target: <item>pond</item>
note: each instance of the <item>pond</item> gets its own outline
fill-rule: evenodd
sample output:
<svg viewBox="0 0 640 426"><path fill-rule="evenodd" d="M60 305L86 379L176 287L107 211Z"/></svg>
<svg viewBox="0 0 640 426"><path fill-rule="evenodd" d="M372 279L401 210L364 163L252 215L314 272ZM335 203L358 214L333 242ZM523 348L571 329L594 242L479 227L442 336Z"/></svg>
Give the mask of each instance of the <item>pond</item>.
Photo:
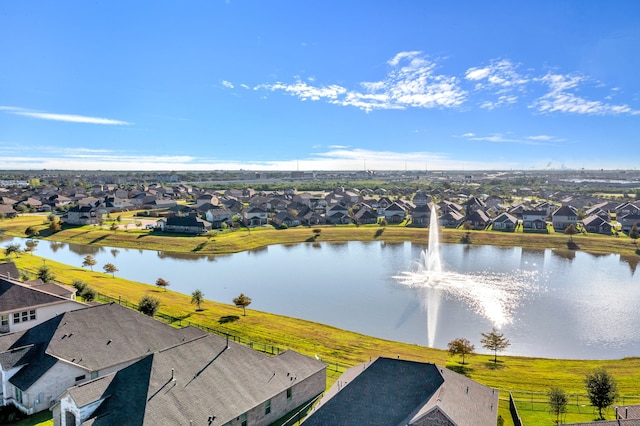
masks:
<svg viewBox="0 0 640 426"><path fill-rule="evenodd" d="M440 245L443 274L435 280L424 279L420 264L425 245L408 243L362 242L280 245L224 256L204 256L40 241L36 255L79 267L87 253L98 259L94 270L101 271L104 263L113 263L118 269L117 276L153 285L159 276L169 281L171 290L189 294L196 289L201 289L207 299L228 303L242 292L254 300L248 308L314 321L386 339L443 348L453 339L464 336L482 352L481 333L498 327L512 343L504 354L560 358L609 359L640 355L640 277L635 272L639 258L626 260L618 255L592 255L581 252L448 244ZM3 247L11 240L4 236Z"/></svg>

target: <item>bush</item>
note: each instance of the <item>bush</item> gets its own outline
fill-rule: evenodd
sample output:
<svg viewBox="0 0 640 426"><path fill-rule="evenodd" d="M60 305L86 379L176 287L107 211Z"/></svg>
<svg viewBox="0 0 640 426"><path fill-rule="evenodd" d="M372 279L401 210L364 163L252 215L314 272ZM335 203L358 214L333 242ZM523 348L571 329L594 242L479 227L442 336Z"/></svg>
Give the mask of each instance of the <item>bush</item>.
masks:
<svg viewBox="0 0 640 426"><path fill-rule="evenodd" d="M138 310L142 313L149 316L153 317L157 311L160 305L160 300L154 297L148 295L144 295L138 302Z"/></svg>

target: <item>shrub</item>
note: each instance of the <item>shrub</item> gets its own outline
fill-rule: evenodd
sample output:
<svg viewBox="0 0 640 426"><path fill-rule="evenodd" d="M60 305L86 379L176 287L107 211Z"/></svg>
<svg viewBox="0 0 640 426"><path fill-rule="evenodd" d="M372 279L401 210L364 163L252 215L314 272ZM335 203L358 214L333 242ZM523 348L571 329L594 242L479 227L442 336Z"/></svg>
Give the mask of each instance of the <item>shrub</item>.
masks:
<svg viewBox="0 0 640 426"><path fill-rule="evenodd" d="M154 297L147 295L141 297L138 303L138 310L142 313L149 316L153 317L157 311L160 305L160 300Z"/></svg>

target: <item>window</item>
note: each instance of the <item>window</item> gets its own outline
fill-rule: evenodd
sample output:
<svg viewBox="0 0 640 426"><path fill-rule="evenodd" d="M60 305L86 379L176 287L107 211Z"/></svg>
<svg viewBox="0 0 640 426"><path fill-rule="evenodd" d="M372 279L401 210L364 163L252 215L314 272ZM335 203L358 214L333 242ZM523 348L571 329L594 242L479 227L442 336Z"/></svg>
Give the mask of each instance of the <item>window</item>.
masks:
<svg viewBox="0 0 640 426"><path fill-rule="evenodd" d="M7 315L1 315L0 318L0 325L5 326L9 325L9 316Z"/></svg>
<svg viewBox="0 0 640 426"><path fill-rule="evenodd" d="M286 392L286 396L288 400L292 398L292 388L288 388Z"/></svg>
<svg viewBox="0 0 640 426"><path fill-rule="evenodd" d="M16 401L20 403L21 404L23 403L23 399L22 390L17 387L15 387L15 395Z"/></svg>
<svg viewBox="0 0 640 426"><path fill-rule="evenodd" d="M15 324L32 320L36 320L36 310L28 310L30 311L25 311L13 313L13 323Z"/></svg>
<svg viewBox="0 0 640 426"><path fill-rule="evenodd" d="M265 415L266 415L270 414L271 410L271 401L270 399L265 402Z"/></svg>
<svg viewBox="0 0 640 426"><path fill-rule="evenodd" d="M96 371L92 372L91 373L91 379L94 379L98 377L98 372Z"/></svg>
<svg viewBox="0 0 640 426"><path fill-rule="evenodd" d="M245 413L240 416L240 420L241 426L247 426L247 414Z"/></svg>
<svg viewBox="0 0 640 426"><path fill-rule="evenodd" d="M77 376L75 379L76 382L80 381L85 379L86 376L84 375L80 375L82 376Z"/></svg>

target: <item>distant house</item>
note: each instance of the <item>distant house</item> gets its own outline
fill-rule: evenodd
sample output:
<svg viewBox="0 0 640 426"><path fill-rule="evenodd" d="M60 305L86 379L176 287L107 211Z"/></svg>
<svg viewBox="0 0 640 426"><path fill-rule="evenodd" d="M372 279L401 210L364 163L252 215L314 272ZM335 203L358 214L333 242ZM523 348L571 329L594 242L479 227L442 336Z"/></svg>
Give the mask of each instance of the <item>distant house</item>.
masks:
<svg viewBox="0 0 640 426"><path fill-rule="evenodd" d="M577 226L577 211L573 206L564 205L561 207L552 214L552 225L556 231L563 231L570 225Z"/></svg>
<svg viewBox="0 0 640 426"><path fill-rule="evenodd" d="M202 234L207 232L212 229L211 223L198 217L194 213L187 216L172 216L158 221L161 229L166 232L184 233L191 234Z"/></svg>
<svg viewBox="0 0 640 426"><path fill-rule="evenodd" d="M258 207L251 207L243 212L244 223L248 226L261 226L267 224L268 216L268 212Z"/></svg>
<svg viewBox="0 0 640 426"><path fill-rule="evenodd" d="M452 210L445 213L439 218L439 223L441 227L446 228L456 228L461 225L464 221L464 216L458 212Z"/></svg>
<svg viewBox="0 0 640 426"><path fill-rule="evenodd" d="M345 426L349 425L420 426L436 425L459 426L496 426L498 412L498 391L480 384L460 374L434 364L386 358L377 358L372 362L359 365L346 371L327 392L304 422L304 426Z"/></svg>
<svg viewBox="0 0 640 426"><path fill-rule="evenodd" d="M493 230L510 231L514 231L518 221L515 216L505 212L496 217L492 222Z"/></svg>
<svg viewBox="0 0 640 426"><path fill-rule="evenodd" d="M276 214L271 220L272 224L278 227L294 227L300 225L300 220L289 213L285 211L283 211Z"/></svg>
<svg viewBox="0 0 640 426"><path fill-rule="evenodd" d="M389 206L384 209L384 217L389 224L400 223L405 220L406 215L406 211L398 202L394 202Z"/></svg>
<svg viewBox="0 0 640 426"><path fill-rule="evenodd" d="M411 213L411 222L413 226L425 227L429 226L431 217L431 207L427 204L422 205L417 205L415 209Z"/></svg>
<svg viewBox="0 0 640 426"><path fill-rule="evenodd" d="M432 197L424 191L417 191L413 198L413 203L416 207L420 207L427 206L432 201Z"/></svg>
<svg viewBox="0 0 640 426"><path fill-rule="evenodd" d="M100 223L101 219L101 213L99 212L100 206L99 203L95 206L90 204L84 205L77 205L69 209L63 217L63 221L68 224L77 225L94 225Z"/></svg>
<svg viewBox="0 0 640 426"><path fill-rule="evenodd" d="M640 229L640 214L630 214L620 217L618 217L618 221L621 225L622 231L628 234L635 223L635 225Z"/></svg>
<svg viewBox="0 0 640 426"><path fill-rule="evenodd" d="M376 224L378 218L377 214L367 207L361 207L354 215L354 219L356 223L361 225L368 224Z"/></svg>
<svg viewBox="0 0 640 426"><path fill-rule="evenodd" d="M596 233L608 235L612 234L613 227L610 222L597 215L590 215L592 216L585 217L582 221L583 226L586 231L590 233Z"/></svg>
<svg viewBox="0 0 640 426"><path fill-rule="evenodd" d="M475 229L485 229L491 222L491 220L487 214L483 210L479 209L476 209L471 211L466 215L465 220L468 223Z"/></svg>
<svg viewBox="0 0 640 426"><path fill-rule="evenodd" d="M205 217L207 221L211 223L212 228L221 228L223 223L229 223L234 215L232 211L227 208L223 206L211 206L211 208L207 209L205 213Z"/></svg>
<svg viewBox="0 0 640 426"><path fill-rule="evenodd" d="M546 229L546 219L547 215L545 210L524 210L521 212L522 216L523 230L542 230Z"/></svg>
<svg viewBox="0 0 640 426"><path fill-rule="evenodd" d="M0 204L0 217L11 218L13 218L17 216L17 211L10 205L4 204Z"/></svg>

